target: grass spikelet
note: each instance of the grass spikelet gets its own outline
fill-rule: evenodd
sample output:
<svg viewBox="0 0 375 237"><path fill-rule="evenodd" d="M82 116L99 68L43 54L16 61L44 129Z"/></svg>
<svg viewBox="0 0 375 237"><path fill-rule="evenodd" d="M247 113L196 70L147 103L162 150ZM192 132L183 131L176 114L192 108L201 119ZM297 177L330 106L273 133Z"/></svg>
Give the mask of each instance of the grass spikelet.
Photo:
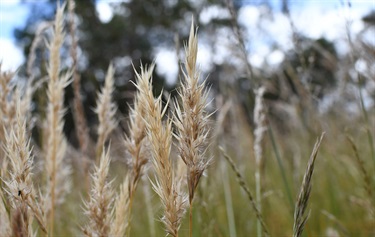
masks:
<svg viewBox="0 0 375 237"><path fill-rule="evenodd" d="M248 197L250 201L252 207L255 212L257 219L261 224L262 226L262 230L265 235L265 236L269 236L269 232L261 213L255 200L253 194L252 194L239 170L233 160L230 156L226 154L225 150L221 147L219 147L219 148L223 155L230 165L232 169L235 173L239 184L243 190L244 190Z"/></svg>
<svg viewBox="0 0 375 237"><path fill-rule="evenodd" d="M41 229L46 232L44 216L43 212L36 200L37 200L33 186L32 177L33 156L31 154L30 142L26 133L26 122L25 117L21 117L20 101L17 102L17 123L11 128L10 132L5 132L5 139L6 143L4 149L9 160L9 180L4 182L6 186L6 191L10 198L10 203L15 210L22 212L18 218L23 218L24 228L28 229L29 219L28 209L29 209L38 222ZM23 230L27 232L29 230Z"/></svg>
<svg viewBox="0 0 375 237"><path fill-rule="evenodd" d="M110 228L112 220L110 211L112 206L114 193L112 187L111 188L112 182L107 182L109 168L110 164L110 160L109 147L106 153L103 147L103 152L98 166L95 167L94 175L93 173L92 178L92 188L90 194L89 201L84 203L85 214L89 220L87 224L83 229L83 233L87 236L97 236L101 237L108 236L110 232Z"/></svg>
<svg viewBox="0 0 375 237"><path fill-rule="evenodd" d="M63 16L64 6L58 6L54 26L53 37L48 46L50 53L50 57L47 71L49 79L47 95L48 99L47 116L47 144L45 154L45 162L47 174L47 193L44 202L45 206L44 209L48 216L49 222L50 234L54 235L54 226L55 212L57 204L57 196L60 203L63 198L67 190L63 190L57 194L57 187L68 187L64 185L67 181L70 174L70 166L64 163L64 157L66 149L66 140L63 133L64 120L63 118L65 110L64 107L64 89L69 83L70 73L60 76L60 49L62 45L64 37L63 26Z"/></svg>
<svg viewBox="0 0 375 237"><path fill-rule="evenodd" d="M256 190L256 199L259 211L262 212L261 197L262 196L261 189L261 174L262 164L264 163L263 154L262 141L267 130L266 123L265 106L263 101L263 97L265 92L265 87L259 87L255 92L256 96L255 100L254 115L255 130L254 131L254 148L255 160L256 170L255 174ZM262 225L258 220L257 227L258 237L260 237L262 232Z"/></svg>
<svg viewBox="0 0 375 237"><path fill-rule="evenodd" d="M147 97L142 94L142 91L148 91L150 86L148 82L151 77L151 72L141 69L140 75L134 68L136 79L135 84L138 89L136 95L134 99L134 107L130 107L129 126L129 134L125 135L124 144L127 150L131 157L129 162L130 166L130 170L129 179L127 182L128 188L129 202L128 206L129 210L129 215L126 219L127 223L127 228L130 228L130 219L133 198L138 185L138 183L143 175L145 166L148 162L147 156L145 155L146 129L146 125L144 119L146 115L145 112L145 106L144 106L147 102Z"/></svg>
<svg viewBox="0 0 375 237"><path fill-rule="evenodd" d="M11 229L9 213L8 214L7 206L4 195L2 189L1 185L0 187L0 233L3 235L7 236L11 236ZM3 177L2 175L1 177Z"/></svg>
<svg viewBox="0 0 375 237"><path fill-rule="evenodd" d="M325 133L323 133L317 141L314 146L314 148L310 157L306 171L303 180L297 202L296 203L294 214L293 237L297 237L301 236L305 225L309 217L309 214L305 215L306 210L310 196L312 185L312 176L313 174L315 161L318 153L319 148Z"/></svg>
<svg viewBox="0 0 375 237"><path fill-rule="evenodd" d="M117 195L116 200L114 204L114 214L113 221L111 227L110 236L127 236L126 231L130 222L130 205L129 182L129 178L130 177L126 176L120 188L119 194Z"/></svg>
<svg viewBox="0 0 375 237"><path fill-rule="evenodd" d="M360 158L358 150L356 145L352 139L348 136L347 135L347 139L354 153L355 161L361 173L363 178L363 182L364 188L369 199L371 203L371 208L369 208L370 215L373 217L374 217L374 206L373 191L371 183L371 178L366 169L363 160Z"/></svg>
<svg viewBox="0 0 375 237"><path fill-rule="evenodd" d="M209 115L207 115L205 109L207 105L207 91L205 88L205 82L199 84L199 78L200 74L196 67L197 60L198 44L197 33L192 20L188 44L185 48L186 55L185 64L186 72L183 73L183 80L179 94L181 101L181 107L176 101L175 106L176 110L174 118L174 123L177 129L177 133L175 136L179 144L178 148L180 158L183 160L187 167L187 181L189 193L190 215L190 236L192 236L192 204L196 188L203 173L209 164L209 160L205 156L205 148L209 130L207 125Z"/></svg>
<svg viewBox="0 0 375 237"><path fill-rule="evenodd" d="M8 127L12 124L9 122L13 119L10 116L10 103L8 103L8 97L10 93L13 89L13 87L10 82L14 75L14 73L12 72L2 71L2 65L0 61L0 141L4 141L4 128Z"/></svg>
<svg viewBox="0 0 375 237"><path fill-rule="evenodd" d="M117 107L112 101L112 94L114 90L114 69L111 63L108 68L107 73L105 80L105 84L98 96L97 102L97 106L95 111L98 115L99 121L98 134L98 138L96 146L96 153L97 165L100 159L103 147L109 135L116 126L117 122L115 119L115 115Z"/></svg>
<svg viewBox="0 0 375 237"><path fill-rule="evenodd" d="M133 197L133 193L136 189L137 184L143 173L143 167L148 161L143 153L143 149L144 141L146 137L146 127L145 123L143 119L146 115L143 106L146 103L144 95L142 98L140 91L138 91L134 100L134 108L130 108L129 133L125 138L125 146L131 157L130 164L131 168L130 181L130 188L129 190ZM142 70L141 75L140 75L135 71L137 78L136 84L140 87L144 86L149 84L142 83L142 77L147 77ZM148 89L148 87L140 89L144 91Z"/></svg>
<svg viewBox="0 0 375 237"><path fill-rule="evenodd" d="M153 64L148 70L141 68L142 82L140 83L146 83L149 85L144 87L137 86L142 96L146 98L147 102L145 109L146 113L146 118L145 118L147 129L148 138L151 144L152 156L152 163L156 173L156 181L152 183L154 189L160 198L164 209L164 215L161 219L165 226L167 234L177 237L178 233L185 210L184 206L185 202L185 195L179 192L172 166L172 162L170 160L170 155L172 139L172 125L170 121L168 121L164 124L162 120L167 108L167 104L163 109L161 95L156 99L154 99L151 86L151 77L154 66ZM147 88L147 91L146 91L142 88Z"/></svg>

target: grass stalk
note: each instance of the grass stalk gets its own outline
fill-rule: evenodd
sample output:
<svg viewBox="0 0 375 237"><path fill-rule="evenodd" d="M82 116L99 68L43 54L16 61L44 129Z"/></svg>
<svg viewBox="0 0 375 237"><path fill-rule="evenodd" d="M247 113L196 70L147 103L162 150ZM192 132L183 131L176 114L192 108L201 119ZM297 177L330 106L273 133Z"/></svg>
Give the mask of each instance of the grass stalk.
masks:
<svg viewBox="0 0 375 237"><path fill-rule="evenodd" d="M69 84L70 72L60 77L60 50L64 39L63 24L63 14L65 5L62 6L58 5L54 25L54 31L52 39L48 46L50 52L50 56L48 68L48 74L49 78L48 85L48 98L47 129L48 143L46 147L46 160L47 180L47 194L45 202L45 212L48 213L49 219L49 233L52 237L54 234L54 228L55 212L57 204L57 192L61 190L61 188L69 188L64 184L68 184L67 176L70 175L69 166L63 165L63 161L66 149L66 141L63 131L64 121L63 117L64 113L64 88ZM59 203L63 198L63 193L59 193Z"/></svg>
<svg viewBox="0 0 375 237"><path fill-rule="evenodd" d="M150 233L150 237L156 237L155 228L155 223L153 217L153 210L152 205L151 194L149 188L149 183L145 182L144 181L143 190L144 195L145 199L145 202L147 213L149 227Z"/></svg>
<svg viewBox="0 0 375 237"><path fill-rule="evenodd" d="M205 157L206 143L209 131L208 124L208 120L209 116L206 112L208 92L205 87L205 82L199 83L200 72L197 68L197 63L198 43L197 30L194 25L194 21L192 19L188 44L185 47L185 71L183 71L183 77L180 89L178 93L181 100L181 106L177 100L175 106L174 123L177 131L174 135L179 144L178 149L179 156L187 166L187 181L189 193L189 232L189 236L192 237L193 220L192 215L193 201L198 184L203 173L208 167L210 160Z"/></svg>
<svg viewBox="0 0 375 237"><path fill-rule="evenodd" d="M312 187L312 177L314 169L315 161L318 154L319 148L322 141L325 133L323 132L321 136L318 139L314 146L314 148L310 157L306 171L303 180L298 198L296 204L294 214L293 237L299 237L303 234L304 227L309 217L310 213L305 214L309 199Z"/></svg>
<svg viewBox="0 0 375 237"><path fill-rule="evenodd" d="M263 232L265 236L269 236L269 232L261 213L255 200L253 194L252 194L239 170L233 160L225 151L220 145L219 148L223 155L230 165L232 169L235 173L239 184L242 189L244 190L248 197L250 201L252 207L255 212L257 219L261 223Z"/></svg>
<svg viewBox="0 0 375 237"><path fill-rule="evenodd" d="M361 109L366 125L366 131L370 149L371 153L371 156L373 160L374 170L375 172L375 155L374 140L372 134L372 133L369 128L371 126L370 123L368 116L367 110L366 109L364 103L363 95L360 87L359 84L361 77L358 72L358 81L357 85L359 93L360 101L360 105Z"/></svg>
<svg viewBox="0 0 375 237"><path fill-rule="evenodd" d="M265 87L260 87L255 91L256 99L255 97L254 118L255 127L254 134L254 148L256 172L255 171L256 194L256 199L259 211L262 212L261 195L262 197L261 188L261 167L264 162L262 142L264 137L265 132L267 131L266 120L266 115L265 106L263 98L264 94L266 91ZM262 226L259 220L257 220L257 236L260 237L262 236Z"/></svg>
<svg viewBox="0 0 375 237"><path fill-rule="evenodd" d="M260 175L259 171L256 171L255 176L256 194L256 200L259 212L262 213L261 196L261 190L260 179ZM262 236L262 226L260 221L258 219L257 222L257 236L260 237Z"/></svg>
<svg viewBox="0 0 375 237"><path fill-rule="evenodd" d="M236 229L234 213L233 207L232 192L230 186L229 180L227 167L223 163L221 166L222 173L222 177L224 192L224 194L226 209L228 221L228 225L230 237L235 237L237 236Z"/></svg>
<svg viewBox="0 0 375 237"><path fill-rule="evenodd" d="M355 160L356 164L362 175L363 179L363 185L367 195L371 203L371 207L369 211L370 211L370 215L374 217L374 212L375 214L374 208L375 206L374 202L373 191L371 182L371 178L366 169L363 160L360 158L358 149L353 139L348 136L346 137L354 153Z"/></svg>
<svg viewBox="0 0 375 237"><path fill-rule="evenodd" d="M114 209L113 220L111 227L110 234L110 236L130 236L126 232L130 223L130 215L131 211L130 209L131 203L130 205L129 191L128 186L129 188L129 177L127 174L126 176L122 184L121 184L119 193L116 198L114 205Z"/></svg>
<svg viewBox="0 0 375 237"><path fill-rule="evenodd" d="M75 0L68 0L68 11L69 15L68 20L69 31L71 40L70 55L72 59L73 83L73 88L74 98L73 103L74 115L74 119L76 135L78 139L79 147L83 157L81 162L85 180L86 191L90 190L89 189L89 176L88 174L89 170L88 149L89 137L87 124L83 107L83 103L81 93L81 79L77 68L78 58L77 52L78 44L76 36L75 11Z"/></svg>
<svg viewBox="0 0 375 237"><path fill-rule="evenodd" d="M127 226L127 235L130 236L130 220L131 212L133 204L133 199L139 182L143 175L145 166L149 160L145 154L144 154L146 138L147 133L146 129L146 125L144 119L146 116L145 109L144 105L147 104L147 94L143 93L150 90L149 86L149 82L151 79L151 71L143 70L139 73L134 68L136 79L135 85L138 89L134 100L134 107L130 109L129 134L125 136L124 143L127 150L131 157L130 162L129 160L131 170L130 173L130 181L128 182L129 198L129 216Z"/></svg>
<svg viewBox="0 0 375 237"><path fill-rule="evenodd" d="M189 236L192 237L193 233L193 207L191 202L189 205Z"/></svg>
<svg viewBox="0 0 375 237"><path fill-rule="evenodd" d="M155 99L153 95L151 83L153 78L149 77L142 77L143 82L148 84L146 92L144 87L136 86L145 97L147 103L143 105L146 112L146 117L144 118L146 125L148 138L151 144L152 162L156 175L155 180L152 184L154 190L160 198L164 209L164 215L161 219L165 227L166 234L174 237L178 237L178 234L185 211L186 195L181 192L179 183L177 182L170 158L170 154L172 142L172 124L169 119L166 123L163 122L163 118L168 108L168 103L162 108L162 95ZM150 68L145 70L146 74L151 75L155 66L153 64ZM141 68L141 72L145 69Z"/></svg>
<svg viewBox="0 0 375 237"><path fill-rule="evenodd" d="M272 145L273 150L275 154L275 155L282 178L284 186L287 196L288 201L290 206L290 210L293 210L294 208L292 193L288 183L284 166L282 161L281 158L278 147L277 147L271 124L268 124L268 132Z"/></svg>

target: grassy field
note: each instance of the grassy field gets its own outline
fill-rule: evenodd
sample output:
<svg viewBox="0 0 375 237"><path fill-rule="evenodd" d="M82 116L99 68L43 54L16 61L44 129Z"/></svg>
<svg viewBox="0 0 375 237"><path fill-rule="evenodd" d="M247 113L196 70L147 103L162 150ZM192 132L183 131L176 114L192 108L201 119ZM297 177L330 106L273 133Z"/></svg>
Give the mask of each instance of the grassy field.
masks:
<svg viewBox="0 0 375 237"><path fill-rule="evenodd" d="M201 80L197 63L198 40L196 27L192 21L189 40L186 44L181 83L176 97L154 95L152 87L153 64L135 68L136 76L134 80L137 90L129 115L119 115L111 94L116 90L114 83L114 67L110 64L104 84L99 93L95 110L99 122L96 128L87 128L80 100L79 78L75 65L66 72L61 72L60 50L64 37L76 37L64 33L64 14L70 17L74 9L72 0L65 9L59 6L53 28L54 34L48 41L49 59L47 80L40 82L31 75L26 88L13 83L14 72L0 71L0 153L1 169L0 236L166 236L291 236L375 236L375 154L374 149L375 111L362 108L362 113L355 116L331 114L320 115L316 109L309 109L309 120L299 115L285 127L270 115L272 107L264 96L265 87L257 86L254 107L251 113L238 103L235 97L211 98L205 82ZM64 102L65 87L72 82L76 94L73 103L78 141L78 149L74 148L63 132L65 107ZM32 113L33 94L44 88L47 92L45 115ZM39 129L40 142L34 140L35 127ZM89 136L88 129L97 131L95 140ZM119 128L119 123L126 124L127 130L125 134ZM73 45L70 55L77 60L76 50ZM253 122L249 125L247 113L253 114ZM358 106L364 103L359 97Z"/></svg>

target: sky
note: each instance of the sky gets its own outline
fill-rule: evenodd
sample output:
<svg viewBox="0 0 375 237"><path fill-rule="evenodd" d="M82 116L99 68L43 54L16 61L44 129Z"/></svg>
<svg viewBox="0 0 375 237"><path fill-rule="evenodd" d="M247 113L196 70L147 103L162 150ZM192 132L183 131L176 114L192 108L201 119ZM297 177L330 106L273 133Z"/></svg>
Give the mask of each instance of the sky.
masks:
<svg viewBox="0 0 375 237"><path fill-rule="evenodd" d="M355 35L365 27L361 20L362 16L371 10L375 10L375 0L351 0L351 8L347 7L347 0L289 0L291 16L297 30L312 38L324 37L337 43L339 53L345 54L348 49L345 43L346 25L350 21L350 32ZM238 21L246 30L245 38L251 39L248 60L256 67L260 67L265 63L276 66L284 59L284 52L292 47L290 25L288 19L280 11L275 11L272 19L263 19L263 14L266 9L253 6L250 0L238 11ZM17 27L22 27L29 13L28 4L20 4L20 0L0 0L0 62L2 59L2 69L15 70L23 63L24 59L21 49L14 43L13 30ZM232 33L222 31L223 37L215 48L215 52L203 42L199 46L198 62L203 71L208 71L213 62L219 63L224 60L230 52L226 49L231 42L225 39ZM172 48L157 48L155 52L158 73L165 76L168 82L172 83L178 71L176 56ZM214 17L228 17L228 10L215 6L204 8L199 18L199 24L209 24ZM112 11L109 3L115 0L100 0L97 5L97 9L100 19L104 22L110 21L112 17ZM280 9L280 0L269 0L276 9ZM366 36L375 46L375 33ZM27 2L42 2L45 0L29 0ZM262 18L261 30L260 31L258 21ZM272 46L278 45L277 50Z"/></svg>

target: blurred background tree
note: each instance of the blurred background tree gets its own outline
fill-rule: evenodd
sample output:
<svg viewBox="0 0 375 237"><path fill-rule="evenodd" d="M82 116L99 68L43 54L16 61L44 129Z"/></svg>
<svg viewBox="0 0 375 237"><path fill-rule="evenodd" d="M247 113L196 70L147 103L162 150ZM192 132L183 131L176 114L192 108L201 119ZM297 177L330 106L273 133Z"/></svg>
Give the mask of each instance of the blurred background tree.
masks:
<svg viewBox="0 0 375 237"><path fill-rule="evenodd" d="M78 45L78 68L81 78L82 97L86 116L89 124L96 124L96 117L92 109L95 105L97 92L104 79L109 63L113 62L116 69L115 79L116 87L114 97L122 113L126 113L128 108L127 103L131 102L134 85L128 82L135 79L132 64L138 69L141 64L151 64L155 57L155 48L166 46L173 46L175 35L179 36L179 45L183 45L182 42L186 42L188 34L191 17L199 15L199 11L203 5L212 4L215 0L202 1L198 3L186 0L182 1L157 0L149 1L127 1L110 3L113 10L113 17L107 22L101 21L96 10L97 0L76 1L76 18ZM24 4L31 4L31 10L24 28L16 29L14 33L18 43L23 47L25 58L29 56L31 45L35 36L35 30L41 22L53 20L56 7L56 0L50 0L46 2L24 2ZM44 44L36 50L36 62L33 70L38 77L46 76L45 60L47 56ZM158 95L163 87L174 93L174 85L167 85L163 76L154 73L153 80L153 85ZM72 61L69 55L69 48L72 40L67 39L62 50L62 58L65 69L71 65ZM70 108L66 116L65 132L69 135L73 135L74 123ZM73 91L70 85L66 92L66 103L70 104L73 97ZM38 98L37 109L44 110L42 99ZM24 69L19 73L25 73ZM38 93L38 97L44 97ZM66 26L66 31L70 30Z"/></svg>
<svg viewBox="0 0 375 237"><path fill-rule="evenodd" d="M342 92L346 82L356 82L354 76L349 73L349 69L344 63L350 61L350 55L340 56L336 53L335 43L325 38L312 39L295 30L292 35L294 47L287 51L282 50L276 39L264 38L275 50L282 51L284 58L276 68L264 63L260 66L251 65L250 59L253 47L252 40L246 34L246 28L235 19L235 23L244 37L244 49L238 47L232 19L227 7L227 2L219 0L189 1L161 0L110 2L113 15L109 21L103 22L99 17L96 8L97 0L76 1L76 16L78 47L78 67L81 77L82 98L89 127L97 123L95 115L91 109L95 107L96 93L103 81L109 63L113 62L116 69L116 89L114 97L122 113L127 114L127 103L131 103L134 87L129 81L134 79L132 64L138 69L141 62L147 65L154 61L158 48L168 48L175 51L179 58L188 35L191 16L198 20L200 35L200 41L211 53L211 57L221 53L216 44L226 41L233 45L227 47L230 56L221 60L212 60L202 74L202 78L208 77L213 95L222 95L227 99L231 99L241 104L248 123L252 124L252 114L254 101L253 86L249 80L261 81L267 88L266 98L270 107L270 114L278 122L290 122L290 111L295 111L306 126L314 113L308 112L313 107L318 107L320 102L329 97L339 88ZM24 3L31 4L30 14L25 27L15 30L15 35L19 44L23 47L26 59L29 53L35 30L40 22L52 20L56 5L56 0L44 2ZM290 17L290 2L286 0L280 1L278 6L266 0L248 1L233 1L233 11L238 12L243 6L252 5L258 7L260 16L256 24L261 31L266 32L268 27L262 22L274 21L275 12L281 12L293 23ZM351 61L366 56L369 62L373 59L373 46L362 41L360 35L352 41L359 42L361 46L355 49L357 53ZM45 47L41 46L37 51L34 69L39 78L45 76L45 58L47 57ZM164 88L172 94L176 92L174 84L166 84L166 76L155 73L153 82L157 94ZM68 52L71 43L68 38L62 51L64 65L68 68L73 63ZM70 109L67 113L65 130L69 137L73 137L74 123ZM203 12L211 8L218 9L224 14L213 16L206 23L201 17ZM367 25L369 30L373 25L373 13L370 13L362 19ZM72 104L73 90L69 87L66 93L66 105ZM43 111L42 95L38 94L39 98L35 108ZM246 63L253 69L252 78L246 75ZM364 81L368 81L371 75L364 75ZM241 51L246 50L246 62ZM367 48L366 53L357 54ZM354 63L346 63L352 68ZM178 42L174 41L177 34Z"/></svg>

